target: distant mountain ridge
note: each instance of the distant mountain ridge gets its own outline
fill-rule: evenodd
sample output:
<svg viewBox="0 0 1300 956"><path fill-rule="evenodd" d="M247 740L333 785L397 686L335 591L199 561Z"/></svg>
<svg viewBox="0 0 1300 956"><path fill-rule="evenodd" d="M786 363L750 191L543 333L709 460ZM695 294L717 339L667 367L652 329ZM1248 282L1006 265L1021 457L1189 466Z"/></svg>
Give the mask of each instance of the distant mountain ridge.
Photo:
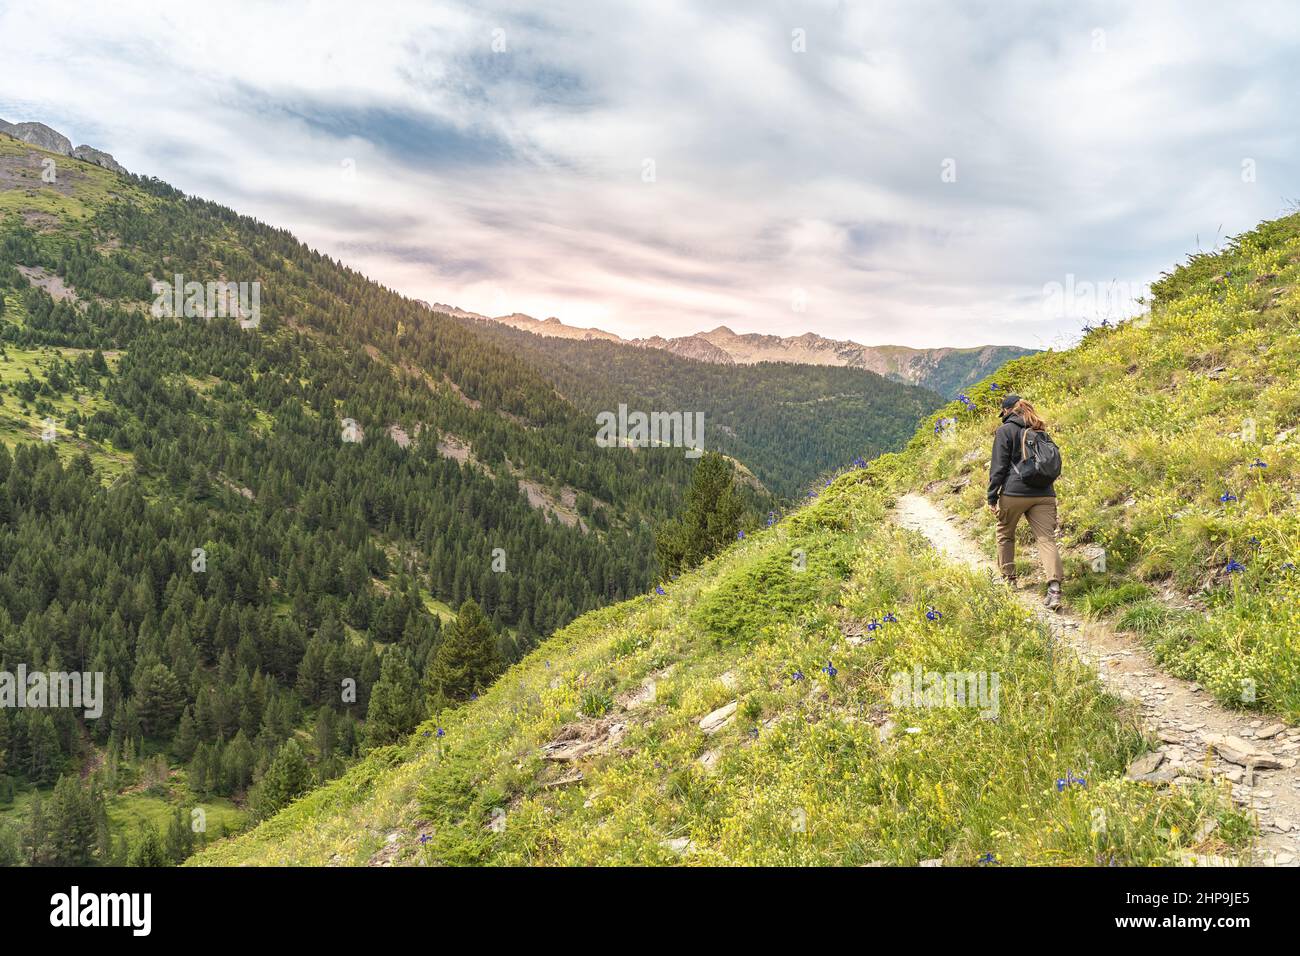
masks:
<svg viewBox="0 0 1300 956"><path fill-rule="evenodd" d="M429 308L439 312L502 324L538 335L575 340L600 340L668 351L687 359L718 364L753 364L761 362L789 362L798 364L851 367L870 371L899 382L923 386L949 399L1009 361L1038 351L1026 348L988 345L971 348L918 349L902 346L867 346L851 341L830 339L812 332L786 337L756 333L739 334L725 326L686 336L625 339L600 329L571 327L553 316L542 321L520 313L491 317L436 303Z"/></svg>
<svg viewBox="0 0 1300 956"><path fill-rule="evenodd" d="M590 416L626 403L632 408L697 410L708 420L706 446L745 464L765 488L785 498L799 498L846 462L901 449L917 422L945 401L932 390L894 380L862 368L773 362L752 365L694 360L671 351L614 340L581 340L531 333L502 322L452 315L479 336L520 359L553 384L556 391Z"/></svg>

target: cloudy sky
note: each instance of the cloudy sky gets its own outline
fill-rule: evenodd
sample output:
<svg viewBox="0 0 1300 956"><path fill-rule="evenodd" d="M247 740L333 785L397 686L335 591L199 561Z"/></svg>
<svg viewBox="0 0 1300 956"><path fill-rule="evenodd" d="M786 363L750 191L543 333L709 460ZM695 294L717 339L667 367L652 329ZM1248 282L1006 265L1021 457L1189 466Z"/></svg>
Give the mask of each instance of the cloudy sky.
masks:
<svg viewBox="0 0 1300 956"><path fill-rule="evenodd" d="M678 335L726 324L737 331L823 334L875 345L1065 344L1086 321L1124 312L1146 284L1184 256L1282 212L1300 196L1297 132L1300 11L1293 3L844 3L696 0L498 2L62 3L57 0L0 0L0 119L45 121L71 138L112 152L123 165L280 226L405 294L491 314L518 311L631 335Z"/></svg>

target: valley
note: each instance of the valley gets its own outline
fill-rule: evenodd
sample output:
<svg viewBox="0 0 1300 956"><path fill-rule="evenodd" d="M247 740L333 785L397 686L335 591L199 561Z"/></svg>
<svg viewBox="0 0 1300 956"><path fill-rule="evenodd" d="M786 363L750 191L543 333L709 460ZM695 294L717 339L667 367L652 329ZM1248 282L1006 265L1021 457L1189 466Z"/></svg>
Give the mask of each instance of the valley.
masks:
<svg viewBox="0 0 1300 956"><path fill-rule="evenodd" d="M1294 451L1300 215L1264 223L1213 253L1196 253L1157 283L1150 311L1130 322L1094 327L1074 349L1016 359L932 415L902 450L846 469L790 513L654 592L580 617L514 666L479 701L432 719L394 751L300 801L273 822L199 854L194 864L392 865L399 864L1098 866L1297 865L1297 824L1291 792L1297 757L1294 562L1297 546ZM984 507L983 474L995 409L1008 391L1034 395L1063 451L1061 536L1066 550L1068 618L1048 622L980 566L990 552L993 520ZM891 698L892 674L999 674L997 719L969 706L920 706ZM898 503L928 494L963 520L940 535L948 554L893 517ZM1059 633L1071 623L1115 636L1100 673L1092 651L1081 660ZM1042 586L1022 555L1022 583Z"/></svg>
<svg viewBox="0 0 1300 956"><path fill-rule="evenodd" d="M271 227L148 179L0 134L0 671L94 677L94 714L58 707L0 707L0 863L40 865L742 864L747 865L1294 865L1300 670L1295 635L1295 291L1300 270L1300 216L1273 220L1163 275L1142 316L1090 326L1068 351L875 349L813 337L738 336L724 328L685 340L631 340L514 315L498 320L402 297ZM1069 461L1059 536L1067 554L1066 616L1045 617L986 572L992 525L981 507L990 417L1004 394L1033 393ZM40 180L52 154L66 167L58 184Z"/></svg>
<svg viewBox="0 0 1300 956"><path fill-rule="evenodd" d="M479 695L498 673L580 614L645 592L661 579L654 536L680 508L698 457L667 447L600 447L599 413L623 406L704 421L701 450L723 451L736 480L737 528L752 529L821 482L834 461L897 447L939 397L853 369L806 376L796 369L722 369L673 358L597 380L588 373L606 356L543 357L459 318L433 312L308 249L285 232L140 177L0 134L0 438L3 526L0 543L0 663L104 675L103 715L88 721L62 710L0 710L0 858L7 862L177 864L192 851L273 812L415 729L433 699L454 707ZM52 156L58 179L41 180Z"/></svg>

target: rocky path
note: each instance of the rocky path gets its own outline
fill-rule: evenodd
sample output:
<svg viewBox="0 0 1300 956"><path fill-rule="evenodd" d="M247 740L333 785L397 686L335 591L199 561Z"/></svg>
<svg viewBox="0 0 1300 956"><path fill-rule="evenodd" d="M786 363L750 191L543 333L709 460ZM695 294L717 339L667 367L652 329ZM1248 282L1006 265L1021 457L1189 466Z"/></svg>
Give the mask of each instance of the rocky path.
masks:
<svg viewBox="0 0 1300 956"><path fill-rule="evenodd" d="M1230 710L1218 704L1200 686L1163 673L1138 640L1117 633L1104 623L1084 620L1067 610L1056 614L1043 607L1038 591L1017 591L1017 598L1049 627L1055 639L1070 645L1080 658L1095 668L1107 689L1136 706L1157 749L1137 759L1128 770L1128 777L1158 786L1181 786L1208 773L1229 780L1234 800L1256 811L1261 837L1251 857L1241 862L1259 865L1299 866L1300 860L1300 731L1274 718ZM947 514L922 495L908 493L899 499L894 516L900 526L922 533L936 550L957 561L995 573L995 566ZM1189 854L1187 862L1192 865L1233 865L1236 861Z"/></svg>

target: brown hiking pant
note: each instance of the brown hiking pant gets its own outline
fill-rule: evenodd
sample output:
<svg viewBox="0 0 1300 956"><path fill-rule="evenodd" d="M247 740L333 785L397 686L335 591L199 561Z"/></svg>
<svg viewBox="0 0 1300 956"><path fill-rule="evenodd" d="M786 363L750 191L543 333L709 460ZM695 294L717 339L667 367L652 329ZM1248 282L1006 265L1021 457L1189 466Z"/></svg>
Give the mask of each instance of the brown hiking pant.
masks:
<svg viewBox="0 0 1300 956"><path fill-rule="evenodd" d="M1036 539L1041 563L1049 581L1061 582L1063 578L1062 564L1056 540L1057 518L1057 506L1055 496L1024 497L1003 495L998 498L996 535L999 567L1005 577L1015 577L1015 531L1021 516L1026 517Z"/></svg>

